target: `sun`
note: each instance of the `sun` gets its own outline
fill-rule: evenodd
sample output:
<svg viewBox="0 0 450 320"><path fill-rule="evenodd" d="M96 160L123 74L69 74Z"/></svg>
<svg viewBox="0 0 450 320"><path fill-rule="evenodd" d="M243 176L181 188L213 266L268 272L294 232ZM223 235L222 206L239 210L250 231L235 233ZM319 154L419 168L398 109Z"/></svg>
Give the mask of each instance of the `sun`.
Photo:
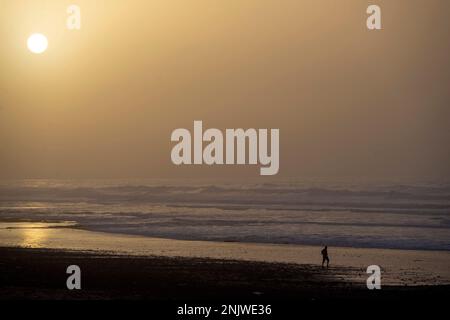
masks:
<svg viewBox="0 0 450 320"><path fill-rule="evenodd" d="M35 34L30 35L27 41L27 45L30 51L37 54L43 53L47 49L48 45L48 41L45 35L39 33L35 33Z"/></svg>

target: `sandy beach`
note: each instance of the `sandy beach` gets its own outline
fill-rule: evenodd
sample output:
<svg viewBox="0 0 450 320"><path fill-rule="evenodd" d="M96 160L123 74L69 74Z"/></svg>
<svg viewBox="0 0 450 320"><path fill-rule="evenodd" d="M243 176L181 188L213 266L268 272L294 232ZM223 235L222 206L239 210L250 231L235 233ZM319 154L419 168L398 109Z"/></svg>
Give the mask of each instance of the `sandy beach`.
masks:
<svg viewBox="0 0 450 320"><path fill-rule="evenodd" d="M166 302L170 301L237 302L258 302L273 303L277 301L303 301L307 302L324 301L350 301L369 302L422 301L426 300L441 301L449 292L449 286L385 286L382 290L374 291L368 290L360 284L336 277L337 273L346 274L349 268L335 267L327 271L316 266L281 263L274 263L198 258L185 258L117 255L101 253L44 249L2 248L0 250L0 300L148 300ZM66 290L66 267L72 264L80 266L82 273L82 281L81 290ZM291 309L296 304L290 304Z"/></svg>
<svg viewBox="0 0 450 320"><path fill-rule="evenodd" d="M320 247L313 246L240 243L196 241L186 241L154 238L97 232L82 230L70 223L2 222L0 226L0 246L6 248L28 248L30 253L38 249L48 249L70 251L87 252L93 254L108 254L118 256L185 258L202 258L229 261L240 261L264 263L287 264L297 266L307 266L320 269L321 258L320 253ZM336 281L341 281L364 287L367 279L366 268L370 265L379 265L382 270L382 286L391 286L450 285L450 253L443 251L431 251L345 248L330 247L329 251L331 262L329 273Z"/></svg>

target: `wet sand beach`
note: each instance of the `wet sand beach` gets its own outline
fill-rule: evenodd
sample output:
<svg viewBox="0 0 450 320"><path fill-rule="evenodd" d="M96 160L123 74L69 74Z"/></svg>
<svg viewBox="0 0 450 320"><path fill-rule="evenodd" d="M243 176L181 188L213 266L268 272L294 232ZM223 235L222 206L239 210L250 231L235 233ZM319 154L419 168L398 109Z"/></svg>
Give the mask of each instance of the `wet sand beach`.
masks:
<svg viewBox="0 0 450 320"><path fill-rule="evenodd" d="M0 224L0 266L1 280L0 299L24 298L29 299L168 299L238 297L261 297L287 299L296 297L326 299L334 297L363 298L373 294L366 287L366 266L377 264L382 268L382 298L396 298L396 291L415 296L425 294L426 296L448 292L450 281L449 269L450 256L449 252L350 248L329 248L331 263L330 269L321 269L320 247L311 246L193 241L186 241L94 232L79 229L71 223L54 223L6 222ZM84 286L82 293L70 292L65 288L66 267L73 264L78 265L82 268Z"/></svg>
<svg viewBox="0 0 450 320"><path fill-rule="evenodd" d="M450 286L384 286L382 290L371 291L359 282L350 281L336 275L352 272L351 268L334 267L328 270L311 265L197 258L132 256L61 250L13 248L0 248L0 300L117 300L190 301L270 301L350 301L400 301L432 299L442 299L450 293ZM66 285L66 267L73 264L78 265L82 271L81 290L67 290Z"/></svg>

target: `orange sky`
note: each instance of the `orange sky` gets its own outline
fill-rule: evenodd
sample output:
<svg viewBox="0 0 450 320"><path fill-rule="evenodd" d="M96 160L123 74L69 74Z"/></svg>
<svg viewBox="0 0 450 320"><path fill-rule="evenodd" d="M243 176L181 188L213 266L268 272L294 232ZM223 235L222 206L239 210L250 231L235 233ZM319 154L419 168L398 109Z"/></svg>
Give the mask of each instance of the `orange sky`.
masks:
<svg viewBox="0 0 450 320"><path fill-rule="evenodd" d="M450 89L450 1L424 1L240 0L220 1L198 0L158 1L28 1L4 0L0 6L0 178L215 177L258 177L259 166L175 167L170 160L170 133L177 128L192 128L194 120L202 120L205 128L280 128L280 169L278 177L379 177L449 178ZM50 48L44 54L34 55L26 49L26 38L35 31L47 34ZM366 8L369 3L381 5L383 31L368 31L365 26ZM66 6L77 3L82 9L82 30L70 31L65 28Z"/></svg>

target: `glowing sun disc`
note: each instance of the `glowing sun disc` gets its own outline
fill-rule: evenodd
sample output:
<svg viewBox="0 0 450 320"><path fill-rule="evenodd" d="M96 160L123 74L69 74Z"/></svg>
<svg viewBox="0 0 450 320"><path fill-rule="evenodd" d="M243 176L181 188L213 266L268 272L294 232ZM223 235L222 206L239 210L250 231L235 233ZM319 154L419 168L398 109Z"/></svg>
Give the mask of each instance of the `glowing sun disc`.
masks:
<svg viewBox="0 0 450 320"><path fill-rule="evenodd" d="M30 36L27 41L27 45L30 51L37 54L43 53L47 48L48 46L48 41L45 35L39 33L35 33Z"/></svg>

